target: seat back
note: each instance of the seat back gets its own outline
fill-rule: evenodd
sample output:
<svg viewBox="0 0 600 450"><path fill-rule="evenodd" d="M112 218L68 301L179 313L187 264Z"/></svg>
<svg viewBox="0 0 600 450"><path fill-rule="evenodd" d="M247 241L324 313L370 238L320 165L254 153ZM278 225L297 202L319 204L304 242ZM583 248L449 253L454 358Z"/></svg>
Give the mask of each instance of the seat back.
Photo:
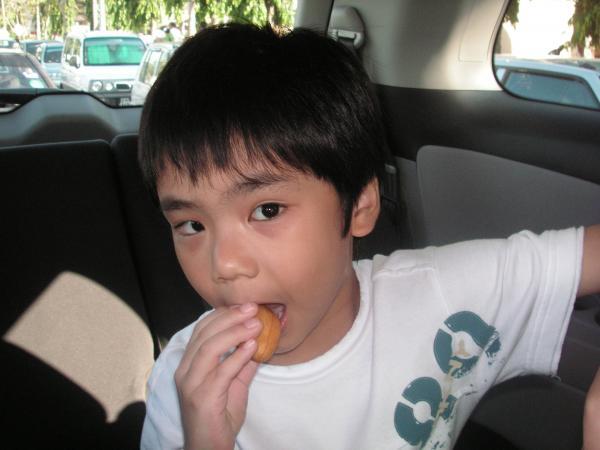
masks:
<svg viewBox="0 0 600 450"><path fill-rule="evenodd" d="M4 199L0 224L0 273L3 314L0 319L3 337L0 350L4 373L0 396L3 402L2 428L14 437L9 439L18 448L137 448L145 411L144 403L145 383L153 363L153 343L126 232L117 187L115 164L108 143L101 141L90 141L0 149L0 190Z"/></svg>
<svg viewBox="0 0 600 450"><path fill-rule="evenodd" d="M173 246L170 227L160 211L157 202L151 195L143 181L137 160L137 135L122 135L116 137L111 144L117 164L121 194L124 204L125 217L131 238L135 263L138 270L152 329L158 338L161 349L166 344L173 334L197 319L209 306L193 289L183 274L176 257Z"/></svg>

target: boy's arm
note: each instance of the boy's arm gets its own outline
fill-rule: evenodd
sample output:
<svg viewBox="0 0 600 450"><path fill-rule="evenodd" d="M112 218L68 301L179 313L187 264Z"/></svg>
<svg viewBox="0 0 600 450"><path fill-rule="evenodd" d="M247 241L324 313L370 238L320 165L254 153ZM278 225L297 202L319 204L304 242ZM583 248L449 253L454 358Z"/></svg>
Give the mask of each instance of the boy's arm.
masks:
<svg viewBox="0 0 600 450"><path fill-rule="evenodd" d="M580 297L596 293L600 293L600 224L596 224L585 229L583 249L583 257L581 277L579 286L577 296Z"/></svg>
<svg viewBox="0 0 600 450"><path fill-rule="evenodd" d="M598 368L593 382L587 395L586 400L584 414L583 435L583 450L600 450L600 368Z"/></svg>

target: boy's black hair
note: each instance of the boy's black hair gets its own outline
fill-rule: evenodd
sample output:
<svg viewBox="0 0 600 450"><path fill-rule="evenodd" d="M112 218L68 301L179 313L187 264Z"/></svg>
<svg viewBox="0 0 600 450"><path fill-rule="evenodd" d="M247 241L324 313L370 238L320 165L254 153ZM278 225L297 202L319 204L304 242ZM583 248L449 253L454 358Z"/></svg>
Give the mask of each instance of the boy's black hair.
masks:
<svg viewBox="0 0 600 450"><path fill-rule="evenodd" d="M339 195L344 214L343 235L347 234L353 207L364 187L375 177L381 178L386 156L380 111L369 79L355 55L341 44L311 31L299 29L286 33L278 33L269 26L230 24L203 30L188 40L174 53L148 94L142 116L139 137L139 161L145 179L153 188L166 163L172 164L194 182L215 170L235 171L243 177L243 168L239 165L241 160L262 162L277 168L291 168L311 174L332 184Z"/></svg>

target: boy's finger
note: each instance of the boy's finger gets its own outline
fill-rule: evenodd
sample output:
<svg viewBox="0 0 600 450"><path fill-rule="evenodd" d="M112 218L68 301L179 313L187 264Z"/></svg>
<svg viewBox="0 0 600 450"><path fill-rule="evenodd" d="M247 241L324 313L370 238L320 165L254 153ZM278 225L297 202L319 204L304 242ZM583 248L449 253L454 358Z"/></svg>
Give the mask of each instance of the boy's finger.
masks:
<svg viewBox="0 0 600 450"><path fill-rule="evenodd" d="M248 390L250 382L257 370L258 364L251 359L257 347L256 340L250 339L238 347L211 375L211 383L202 386L192 395L197 395L207 400L206 407L210 408L214 411L228 406L229 411L232 417L239 417L243 416L242 409L245 409L248 394Z"/></svg>
<svg viewBox="0 0 600 450"><path fill-rule="evenodd" d="M236 348L237 349L220 364L216 371L217 389L220 390L228 390L233 380L237 378L250 361L257 348L257 344L255 339L250 339L245 342Z"/></svg>
<svg viewBox="0 0 600 450"><path fill-rule="evenodd" d="M181 371L187 371L190 364L201 346L210 338L228 329L249 319L255 315L257 308L255 304L246 304L244 305L228 308L220 308L216 310L198 324L192 334L180 363ZM242 342L239 341L229 347L223 349L223 353L227 352L230 348Z"/></svg>
<svg viewBox="0 0 600 450"><path fill-rule="evenodd" d="M211 371L218 370L220 365L227 361L232 356L224 357L226 353L248 340L256 337L260 332L261 328L261 324L259 320L255 318L250 318L244 322L231 326L204 340L193 349L186 350L186 360L185 365L180 364L179 368L186 378L189 377L194 384L201 384ZM198 338L198 343L202 340Z"/></svg>
<svg viewBox="0 0 600 450"><path fill-rule="evenodd" d="M243 317L250 316L256 314L257 306L251 303L240 305L236 305L228 307L220 307L216 309L202 320L197 323L190 338L190 342L196 339L200 333L211 326L215 322L221 321L223 316L227 317L233 315L231 318L235 318L236 316L243 320Z"/></svg>

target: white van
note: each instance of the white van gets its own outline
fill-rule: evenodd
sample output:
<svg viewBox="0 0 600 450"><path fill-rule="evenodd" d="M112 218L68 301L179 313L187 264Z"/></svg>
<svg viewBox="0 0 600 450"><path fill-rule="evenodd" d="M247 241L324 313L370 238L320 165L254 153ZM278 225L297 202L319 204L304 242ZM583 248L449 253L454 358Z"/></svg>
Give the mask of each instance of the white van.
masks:
<svg viewBox="0 0 600 450"><path fill-rule="evenodd" d="M115 31L91 31L71 33L66 36L61 65L61 88L65 89L85 91L92 93L106 103L117 106L129 104L132 84L145 50L145 44L138 36L132 33Z"/></svg>

